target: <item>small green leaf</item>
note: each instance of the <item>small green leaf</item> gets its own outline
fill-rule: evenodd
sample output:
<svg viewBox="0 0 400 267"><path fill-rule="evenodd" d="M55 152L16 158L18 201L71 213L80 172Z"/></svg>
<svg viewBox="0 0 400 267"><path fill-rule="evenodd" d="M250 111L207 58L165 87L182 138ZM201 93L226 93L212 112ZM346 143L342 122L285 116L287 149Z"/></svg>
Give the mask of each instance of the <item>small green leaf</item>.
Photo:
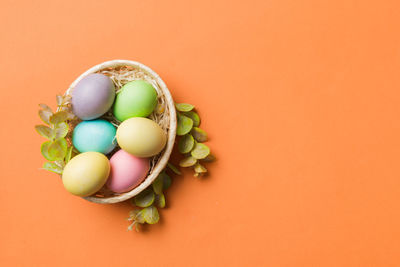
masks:
<svg viewBox="0 0 400 267"><path fill-rule="evenodd" d="M64 138L68 133L69 126L68 125L66 122L61 122L56 125L54 130L55 134L55 139Z"/></svg>
<svg viewBox="0 0 400 267"><path fill-rule="evenodd" d="M140 210L135 208L135 209L130 211L129 213L129 217L126 219L129 221L133 221L138 211L140 211Z"/></svg>
<svg viewBox="0 0 400 267"><path fill-rule="evenodd" d="M44 110L48 111L52 113L52 111L50 107L48 105L44 104L39 104L40 108L42 108Z"/></svg>
<svg viewBox="0 0 400 267"><path fill-rule="evenodd" d="M143 210L138 210L136 213L135 217L135 221L136 221L141 224L145 223L145 221L143 215Z"/></svg>
<svg viewBox="0 0 400 267"><path fill-rule="evenodd" d="M129 217L125 220L129 221L133 221L134 220L134 216L133 211L132 209L129 213Z"/></svg>
<svg viewBox="0 0 400 267"><path fill-rule="evenodd" d="M167 174L164 172L163 173L163 190L165 190L169 188L171 186L172 182L171 177Z"/></svg>
<svg viewBox="0 0 400 267"><path fill-rule="evenodd" d="M185 135L185 134L189 133L193 126L193 122L190 118L185 116L178 113L177 116L177 127L176 134L179 136Z"/></svg>
<svg viewBox="0 0 400 267"><path fill-rule="evenodd" d="M68 146L67 152L65 158L65 163L68 163L70 160L72 156L72 152L73 148L71 145L69 148Z"/></svg>
<svg viewBox="0 0 400 267"><path fill-rule="evenodd" d="M63 103L63 97L60 95L56 95L56 101L58 106L61 106Z"/></svg>
<svg viewBox="0 0 400 267"><path fill-rule="evenodd" d="M53 138L54 134L53 129L50 128L50 127L43 125L36 125L35 128L38 133L43 137L50 140Z"/></svg>
<svg viewBox="0 0 400 267"><path fill-rule="evenodd" d="M134 203L136 206L144 208L149 206L152 205L155 199L155 195L153 191L151 190L146 189L134 198Z"/></svg>
<svg viewBox="0 0 400 267"><path fill-rule="evenodd" d="M153 206L149 206L151 207L145 207L147 208L143 209L143 216L145 221L149 224L154 224L158 222L159 220L159 214L157 208Z"/></svg>
<svg viewBox="0 0 400 267"><path fill-rule="evenodd" d="M67 152L68 144L67 146L67 141L63 138L59 139L57 139L57 140L51 143L48 149L49 156L56 160L63 160Z"/></svg>
<svg viewBox="0 0 400 267"><path fill-rule="evenodd" d="M164 177L161 172L157 177L152 184L152 186L154 191L157 195L162 194L163 186L163 179Z"/></svg>
<svg viewBox="0 0 400 267"><path fill-rule="evenodd" d="M143 223L145 222L143 217L143 213L142 210L135 208L135 209L129 212L129 218L126 220L131 221L136 221L138 223Z"/></svg>
<svg viewBox="0 0 400 267"><path fill-rule="evenodd" d="M47 124L50 124L49 119L53 114L51 111L47 110L39 110L39 116L42 120L44 122Z"/></svg>
<svg viewBox="0 0 400 267"><path fill-rule="evenodd" d="M208 156L203 159L201 159L205 162L212 162L216 160L215 156L211 154L208 155Z"/></svg>
<svg viewBox="0 0 400 267"><path fill-rule="evenodd" d="M200 142L204 142L207 141L207 133L203 130L197 127L193 127L193 130L192 128L191 133L196 141Z"/></svg>
<svg viewBox="0 0 400 267"><path fill-rule="evenodd" d="M127 227L129 231L133 229L134 226L135 228L136 229L134 230L139 231L139 225L145 223L145 221L143 215L143 210L138 209L134 209L134 210L129 212L129 218L126 220L131 221L133 221L133 223Z"/></svg>
<svg viewBox="0 0 400 267"><path fill-rule="evenodd" d="M189 167L195 165L197 163L197 159L191 156L187 157L181 160L179 164L182 167Z"/></svg>
<svg viewBox="0 0 400 267"><path fill-rule="evenodd" d="M210 153L210 149L204 144L200 143L196 143L194 148L191 152L191 154L194 158L199 159L203 159L207 157Z"/></svg>
<svg viewBox="0 0 400 267"><path fill-rule="evenodd" d="M188 112L192 110L193 108L194 110L194 106L190 104L184 103L176 103L175 105L177 110L181 112Z"/></svg>
<svg viewBox="0 0 400 267"><path fill-rule="evenodd" d="M193 121L193 126L197 127L199 126L201 121L200 122L200 118L199 116L196 112L192 111L188 111L190 112L185 112L184 115L192 119Z"/></svg>
<svg viewBox="0 0 400 267"><path fill-rule="evenodd" d="M175 174L180 175L182 174L179 169L172 164L170 163L167 164L167 165Z"/></svg>
<svg viewBox="0 0 400 267"><path fill-rule="evenodd" d="M41 152L42 154L45 158L46 159L50 161L52 161L56 160L51 154L50 156L49 149L49 148L52 143L52 141L47 141L43 143L42 142L41 148Z"/></svg>
<svg viewBox="0 0 400 267"><path fill-rule="evenodd" d="M169 175L164 171L162 171L159 175L157 179L153 183L153 189L156 194L161 194L162 192L162 190L166 190L171 185L172 181ZM157 181L161 181L161 184L162 188L160 189L158 184L157 184L155 188L154 184L159 182Z"/></svg>
<svg viewBox="0 0 400 267"><path fill-rule="evenodd" d="M180 139L178 143L178 149L180 152L180 153L184 154L188 153L193 149L194 145L194 139L192 135L191 134L187 134L180 138Z"/></svg>
<svg viewBox="0 0 400 267"><path fill-rule="evenodd" d="M56 164L52 162L46 162L45 164L44 162L43 169L59 174L62 174L63 169L59 166Z"/></svg>
<svg viewBox="0 0 400 267"><path fill-rule="evenodd" d="M68 112L64 111L59 111L52 115L49 119L50 123L55 124L57 124L65 121L68 117Z"/></svg>
<svg viewBox="0 0 400 267"><path fill-rule="evenodd" d="M159 208L164 208L166 204L165 198L164 194L160 193L162 194L156 196L156 203Z"/></svg>
<svg viewBox="0 0 400 267"><path fill-rule="evenodd" d="M207 171L207 170L204 166L199 163L197 163L194 168L195 172L198 173L206 173Z"/></svg>

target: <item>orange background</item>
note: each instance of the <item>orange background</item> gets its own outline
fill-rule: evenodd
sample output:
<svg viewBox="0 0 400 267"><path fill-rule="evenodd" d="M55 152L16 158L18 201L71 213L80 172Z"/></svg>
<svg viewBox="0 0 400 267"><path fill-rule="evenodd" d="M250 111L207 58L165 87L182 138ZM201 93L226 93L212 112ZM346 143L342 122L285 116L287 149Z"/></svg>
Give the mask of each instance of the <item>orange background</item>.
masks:
<svg viewBox="0 0 400 267"><path fill-rule="evenodd" d="M400 34L400 4L396 1L317 0L203 1L152 0L106 1L24 1L2 0L0 11L0 101L2 153L0 163L0 266L400 266L400 120ZM182 177L176 177L167 194L168 208L161 211L162 223L147 228L142 233L126 232L129 204L97 205L69 195L56 175L38 169L44 162L39 148L43 139L33 129L39 123L37 103L55 103L55 94L64 92L71 82L86 69L103 61L120 58L136 60L148 65L161 75L177 101L196 104L203 119L202 127L210 133L209 144L219 160L209 166L211 176L198 180L188 172Z"/></svg>

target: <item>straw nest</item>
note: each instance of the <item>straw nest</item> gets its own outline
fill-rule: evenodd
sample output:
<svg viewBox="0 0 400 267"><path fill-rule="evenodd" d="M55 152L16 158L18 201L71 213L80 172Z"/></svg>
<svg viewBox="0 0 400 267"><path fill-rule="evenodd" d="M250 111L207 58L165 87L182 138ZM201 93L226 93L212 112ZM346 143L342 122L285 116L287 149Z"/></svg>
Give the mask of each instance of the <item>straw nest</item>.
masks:
<svg viewBox="0 0 400 267"><path fill-rule="evenodd" d="M70 96L75 86L81 79L90 74L95 73L100 73L108 76L115 83L116 93L120 90L123 85L130 81L137 80L145 80L153 85L157 92L158 98L158 104L154 111L149 117L160 125L167 135L167 143L163 151L150 159L150 170L144 181L138 186L130 191L123 193L114 193L104 187L94 195L83 198L89 201L102 204L122 202L135 196L149 186L166 166L168 162L174 144L176 132L176 113L174 103L171 94L163 81L155 72L148 67L138 62L127 60L111 60L97 65L86 71L73 82L65 94ZM110 121L116 127L121 123L113 116L112 112L108 112L100 118ZM71 143L71 134L74 128L80 121L77 119L70 122L70 129L67 138L68 142ZM110 156L120 148L118 147L107 156ZM71 109L70 104L67 108Z"/></svg>

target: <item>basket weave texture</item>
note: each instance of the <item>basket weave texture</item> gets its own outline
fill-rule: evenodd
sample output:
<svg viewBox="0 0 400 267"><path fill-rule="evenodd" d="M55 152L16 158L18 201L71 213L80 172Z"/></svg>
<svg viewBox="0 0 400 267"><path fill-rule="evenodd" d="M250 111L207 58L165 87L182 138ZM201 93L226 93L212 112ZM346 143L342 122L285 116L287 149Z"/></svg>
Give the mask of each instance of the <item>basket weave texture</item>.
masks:
<svg viewBox="0 0 400 267"><path fill-rule="evenodd" d="M145 80L151 83L156 90L158 95L158 105L155 111L148 117L157 122L167 134L167 143L163 151L150 159L150 170L146 178L141 184L130 191L118 194L110 191L104 187L95 195L82 198L95 203L108 204L122 202L135 196L141 192L150 185L157 177L167 164L173 148L175 140L177 123L176 118L176 113L173 99L167 87L158 74L143 64L135 61L125 60L113 60L104 62L93 67L86 71L73 82L65 94L70 95L77 83L86 76L93 73L101 73L110 77L113 81L117 92L126 83L133 80ZM116 126L120 124L111 113L113 112L109 112L100 118L108 120ZM76 120L71 122L70 127L70 131L68 137L70 139L73 128L80 121ZM118 147L114 152L120 148Z"/></svg>

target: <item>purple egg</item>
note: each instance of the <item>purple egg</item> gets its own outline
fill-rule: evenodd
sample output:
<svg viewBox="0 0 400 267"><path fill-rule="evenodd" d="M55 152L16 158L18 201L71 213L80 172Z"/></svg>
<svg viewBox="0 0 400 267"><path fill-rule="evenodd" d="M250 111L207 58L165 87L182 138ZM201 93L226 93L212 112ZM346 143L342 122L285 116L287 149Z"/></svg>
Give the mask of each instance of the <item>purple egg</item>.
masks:
<svg viewBox="0 0 400 267"><path fill-rule="evenodd" d="M90 74L79 81L75 87L72 91L72 110L74 114L78 117L83 120L91 120L99 117L106 113L111 107L114 101L115 95L115 88L114 84L109 77L101 74Z"/></svg>

